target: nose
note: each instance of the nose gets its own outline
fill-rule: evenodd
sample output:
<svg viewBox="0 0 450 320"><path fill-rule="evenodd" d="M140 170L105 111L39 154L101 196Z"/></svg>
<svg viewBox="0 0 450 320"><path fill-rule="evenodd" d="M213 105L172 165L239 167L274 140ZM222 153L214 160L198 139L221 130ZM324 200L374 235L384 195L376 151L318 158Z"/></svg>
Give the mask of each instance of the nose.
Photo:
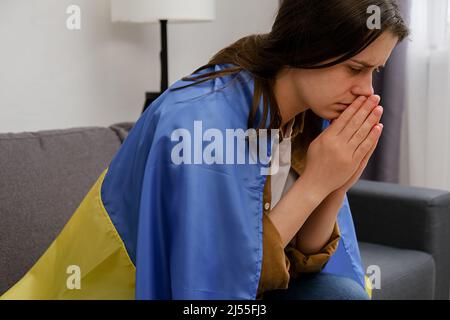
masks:
<svg viewBox="0 0 450 320"><path fill-rule="evenodd" d="M355 85L352 91L355 96L364 96L368 97L374 94L373 82L372 75L371 73L368 74L363 77L365 78L360 78L358 82Z"/></svg>

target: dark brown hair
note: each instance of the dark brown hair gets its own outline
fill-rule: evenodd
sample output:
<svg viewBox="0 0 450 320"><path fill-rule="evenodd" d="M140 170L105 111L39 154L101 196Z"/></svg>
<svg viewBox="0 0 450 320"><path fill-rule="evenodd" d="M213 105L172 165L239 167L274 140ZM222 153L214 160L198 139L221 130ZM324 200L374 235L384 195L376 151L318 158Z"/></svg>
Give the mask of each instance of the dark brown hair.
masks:
<svg viewBox="0 0 450 320"><path fill-rule="evenodd" d="M207 64L194 71L192 75L181 80L195 82L172 90L180 89L219 77L237 73L244 69L254 77L254 93L252 105L248 120L248 126L261 128L265 126L270 107L270 128L279 128L281 121L280 112L273 93L273 86L276 75L284 67L311 69L326 68L340 63L356 55L365 49L385 31L391 31L401 41L408 37L409 31L401 16L396 0L283 0L270 33L264 34L250 35L239 40L215 54ZM379 6L381 13L381 29L369 29L366 22L371 15L367 9L373 5ZM199 71L209 68L218 64L231 64L236 66L219 71L192 76ZM261 122L257 125L253 121L262 95L264 109ZM322 64L328 60L333 60L329 63Z"/></svg>

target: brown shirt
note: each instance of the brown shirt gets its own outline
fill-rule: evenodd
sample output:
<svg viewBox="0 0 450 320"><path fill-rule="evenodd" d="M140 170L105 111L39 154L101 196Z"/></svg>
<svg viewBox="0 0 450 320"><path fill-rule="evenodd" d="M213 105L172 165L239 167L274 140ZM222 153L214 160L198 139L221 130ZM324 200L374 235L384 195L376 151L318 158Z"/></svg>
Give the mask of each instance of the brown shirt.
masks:
<svg viewBox="0 0 450 320"><path fill-rule="evenodd" d="M286 289L291 277L295 279L300 277L301 273L314 272L320 271L326 264L332 255L336 251L340 238L340 233L337 221L328 242L321 250L314 254L310 255L304 254L296 247L298 232L287 246L283 248L281 237L276 228L271 221L268 215L271 206L264 206L263 223L263 257L261 274L256 298L261 300L265 291L277 289ZM295 171L300 175L304 167L304 156L308 144L304 140L309 138L298 134L293 140L292 148L291 167ZM268 176L266 181L263 198L263 204L271 203L270 176Z"/></svg>

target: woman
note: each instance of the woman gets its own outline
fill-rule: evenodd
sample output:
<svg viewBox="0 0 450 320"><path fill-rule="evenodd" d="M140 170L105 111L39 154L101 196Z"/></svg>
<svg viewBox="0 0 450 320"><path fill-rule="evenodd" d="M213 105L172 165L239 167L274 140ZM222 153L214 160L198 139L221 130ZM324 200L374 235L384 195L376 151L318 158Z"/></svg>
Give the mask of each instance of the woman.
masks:
<svg viewBox="0 0 450 320"><path fill-rule="evenodd" d="M359 178L376 146L382 130L380 97L373 95L372 74L386 63L395 45L406 37L408 32L394 0L332 0L328 1L284 0L270 34L248 36L217 53L208 64L176 83L156 100L139 119L108 168L100 177L56 240L28 273L1 298L8 299L134 299L290 299L368 299L364 289L364 275L348 204L345 193ZM369 28L368 8L375 5L379 8L380 28Z"/></svg>

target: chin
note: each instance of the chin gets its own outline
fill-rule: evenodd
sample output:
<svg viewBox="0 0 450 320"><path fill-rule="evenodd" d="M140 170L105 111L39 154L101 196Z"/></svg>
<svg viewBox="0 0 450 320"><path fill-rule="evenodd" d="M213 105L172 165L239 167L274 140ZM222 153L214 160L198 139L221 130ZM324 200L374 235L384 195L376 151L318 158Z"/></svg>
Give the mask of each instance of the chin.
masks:
<svg viewBox="0 0 450 320"><path fill-rule="evenodd" d="M327 121L328 120L333 120L338 118L345 110L346 109L337 109L339 110L334 109L330 109L328 113Z"/></svg>
<svg viewBox="0 0 450 320"><path fill-rule="evenodd" d="M319 114L317 115L323 119L331 121L337 119L341 114L341 112L334 110L330 110L325 113Z"/></svg>
<svg viewBox="0 0 450 320"><path fill-rule="evenodd" d="M336 111L337 115L335 115L327 119L327 120L331 120L329 121L337 119L341 114L341 112L337 112Z"/></svg>
<svg viewBox="0 0 450 320"><path fill-rule="evenodd" d="M332 108L315 110L312 108L310 108L310 109L314 114L323 119L331 121L336 119L340 116L342 112Z"/></svg>

